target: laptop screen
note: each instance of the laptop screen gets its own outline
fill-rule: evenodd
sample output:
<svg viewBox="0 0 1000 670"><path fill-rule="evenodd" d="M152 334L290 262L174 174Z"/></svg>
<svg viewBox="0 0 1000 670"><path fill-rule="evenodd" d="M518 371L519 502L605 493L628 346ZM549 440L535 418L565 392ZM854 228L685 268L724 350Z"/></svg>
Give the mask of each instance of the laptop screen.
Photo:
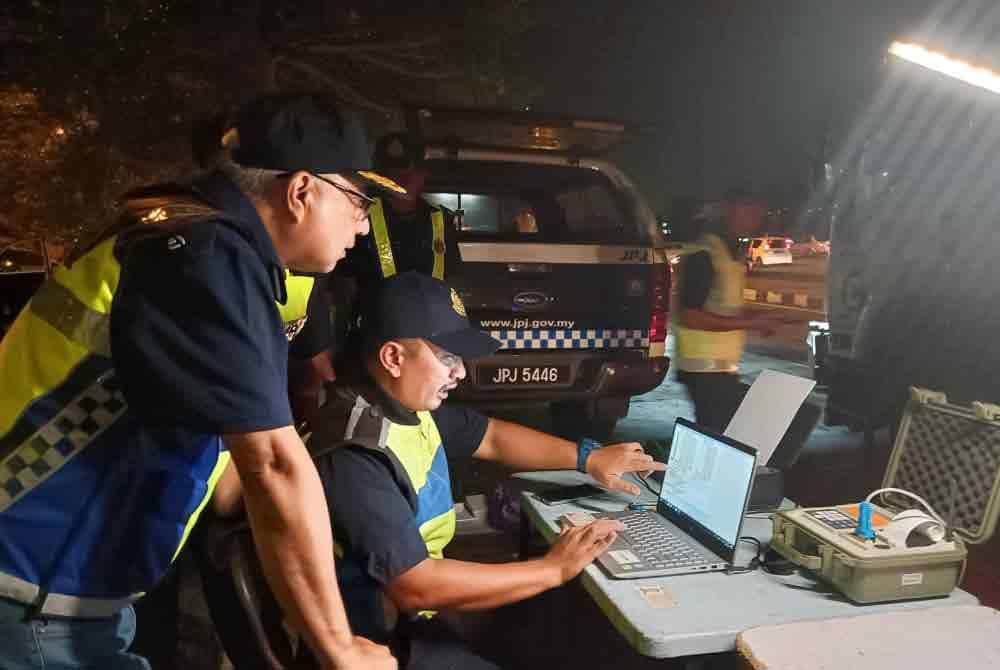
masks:
<svg viewBox="0 0 1000 670"><path fill-rule="evenodd" d="M755 450L728 438L712 434L683 419L677 419L658 507L661 513L711 549L731 560L738 539L755 469Z"/></svg>

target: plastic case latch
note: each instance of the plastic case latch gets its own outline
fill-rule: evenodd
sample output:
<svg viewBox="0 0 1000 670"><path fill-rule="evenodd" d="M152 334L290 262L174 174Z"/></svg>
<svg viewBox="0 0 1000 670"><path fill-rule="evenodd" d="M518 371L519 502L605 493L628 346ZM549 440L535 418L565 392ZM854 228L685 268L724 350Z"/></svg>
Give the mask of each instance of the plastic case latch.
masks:
<svg viewBox="0 0 1000 670"><path fill-rule="evenodd" d="M945 393L917 387L911 387L910 392L912 400L920 404L926 404L930 403L943 404L947 404L947 397Z"/></svg>
<svg viewBox="0 0 1000 670"><path fill-rule="evenodd" d="M1000 405L975 401L971 404L976 418L991 421L1000 421Z"/></svg>

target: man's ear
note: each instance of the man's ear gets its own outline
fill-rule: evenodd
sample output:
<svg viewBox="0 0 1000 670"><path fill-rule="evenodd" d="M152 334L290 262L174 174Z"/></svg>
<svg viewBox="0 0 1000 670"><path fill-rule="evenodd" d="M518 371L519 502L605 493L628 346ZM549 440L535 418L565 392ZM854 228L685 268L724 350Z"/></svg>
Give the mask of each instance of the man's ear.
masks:
<svg viewBox="0 0 1000 670"><path fill-rule="evenodd" d="M380 365L387 371L389 375L395 379L400 378L402 373L402 365L405 359L406 352L403 344L395 341L388 341L381 346L378 352L378 360Z"/></svg>
<svg viewBox="0 0 1000 670"><path fill-rule="evenodd" d="M285 193L285 203L293 222L297 223L303 220L308 209L312 204L312 200L315 196L316 181L307 171L297 171L289 178Z"/></svg>

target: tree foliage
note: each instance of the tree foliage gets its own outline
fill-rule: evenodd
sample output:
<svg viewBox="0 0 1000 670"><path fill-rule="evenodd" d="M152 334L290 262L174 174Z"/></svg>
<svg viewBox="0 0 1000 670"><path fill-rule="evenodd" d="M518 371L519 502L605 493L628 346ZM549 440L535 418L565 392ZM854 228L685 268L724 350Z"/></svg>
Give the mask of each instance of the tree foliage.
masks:
<svg viewBox="0 0 1000 670"><path fill-rule="evenodd" d="M402 103L516 107L529 103L535 92L517 54L518 38L533 24L534 11L525 0L434 1L418 3L383 0L340 2L301 0L295 3L261 0L105 0L83 3L72 0L37 0L0 9L0 39L4 85L0 90L0 109L13 124L0 143L0 155L12 169L0 184L1 228L23 236L43 234L69 240L106 221L115 196L136 183L176 177L192 170L190 139L193 126L263 91L323 90L366 112L374 129L394 126Z"/></svg>

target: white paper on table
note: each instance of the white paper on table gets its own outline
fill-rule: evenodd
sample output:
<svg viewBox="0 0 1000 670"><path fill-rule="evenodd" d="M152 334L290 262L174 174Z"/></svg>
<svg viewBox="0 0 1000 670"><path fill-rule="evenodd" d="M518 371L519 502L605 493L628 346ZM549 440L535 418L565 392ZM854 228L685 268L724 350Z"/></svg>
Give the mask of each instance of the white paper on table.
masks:
<svg viewBox="0 0 1000 670"><path fill-rule="evenodd" d="M815 381L771 370L764 370L751 386L725 431L724 435L757 449L757 465L766 465L801 406L815 385Z"/></svg>

